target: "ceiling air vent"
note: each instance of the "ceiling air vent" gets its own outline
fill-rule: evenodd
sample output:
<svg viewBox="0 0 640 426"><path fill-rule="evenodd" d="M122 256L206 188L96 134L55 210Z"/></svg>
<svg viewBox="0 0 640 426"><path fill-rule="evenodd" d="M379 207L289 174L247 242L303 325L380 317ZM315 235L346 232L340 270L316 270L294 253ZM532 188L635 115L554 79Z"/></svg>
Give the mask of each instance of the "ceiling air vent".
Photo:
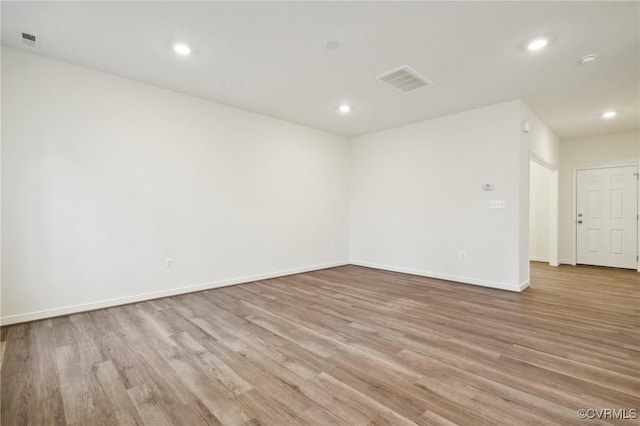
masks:
<svg viewBox="0 0 640 426"><path fill-rule="evenodd" d="M24 33L23 31L22 36L22 40L23 44L30 46L36 46L36 42L37 40L36 36L28 33Z"/></svg>
<svg viewBox="0 0 640 426"><path fill-rule="evenodd" d="M431 85L434 83L408 66L405 65L384 73L376 77L376 79L404 93L412 91L422 87Z"/></svg>

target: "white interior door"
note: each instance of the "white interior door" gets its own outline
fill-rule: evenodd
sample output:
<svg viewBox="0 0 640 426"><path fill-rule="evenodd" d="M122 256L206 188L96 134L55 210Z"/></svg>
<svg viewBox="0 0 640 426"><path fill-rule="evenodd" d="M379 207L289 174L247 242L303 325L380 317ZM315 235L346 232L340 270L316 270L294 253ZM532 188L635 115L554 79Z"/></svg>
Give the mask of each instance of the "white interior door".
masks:
<svg viewBox="0 0 640 426"><path fill-rule="evenodd" d="M576 220L577 234L577 263L582 264L637 269L638 183L638 166L581 170L577 171L577 215Z"/></svg>

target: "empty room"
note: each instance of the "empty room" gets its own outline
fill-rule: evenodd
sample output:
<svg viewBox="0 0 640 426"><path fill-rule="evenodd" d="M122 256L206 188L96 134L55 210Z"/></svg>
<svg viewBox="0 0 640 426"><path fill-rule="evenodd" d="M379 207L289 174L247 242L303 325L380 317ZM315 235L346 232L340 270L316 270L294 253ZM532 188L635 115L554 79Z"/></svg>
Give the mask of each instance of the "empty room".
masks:
<svg viewBox="0 0 640 426"><path fill-rule="evenodd" d="M1 1L1 153L0 424L5 425L548 425L637 424L640 405L640 236L638 225L640 146L640 2L411 2Z"/></svg>

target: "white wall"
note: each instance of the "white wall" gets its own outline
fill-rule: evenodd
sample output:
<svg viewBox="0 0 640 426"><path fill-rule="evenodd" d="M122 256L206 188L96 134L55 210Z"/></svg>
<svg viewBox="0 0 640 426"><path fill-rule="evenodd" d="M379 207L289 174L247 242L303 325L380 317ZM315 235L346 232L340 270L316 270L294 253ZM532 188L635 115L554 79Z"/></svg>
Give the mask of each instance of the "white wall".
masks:
<svg viewBox="0 0 640 426"><path fill-rule="evenodd" d="M531 260L549 262L549 221L550 211L549 207L550 185L550 173L549 169L531 160L530 167L530 207L529 224L530 222L529 256Z"/></svg>
<svg viewBox="0 0 640 426"><path fill-rule="evenodd" d="M552 165L557 165L557 138L521 101L509 102L368 135L353 140L37 56L4 48L2 54L3 155L2 159L3 219L2 321L9 323L346 263L352 263L519 291L527 285L529 272L529 155ZM488 201L505 199L506 209L488 209ZM532 123L528 135L520 131L523 119ZM480 190L485 181L496 185L492 193ZM173 269L164 269L164 258L173 259Z"/></svg>
<svg viewBox="0 0 640 426"><path fill-rule="evenodd" d="M2 178L3 174L2 169L2 116L3 118L2 109L2 101L1 103L2 95L2 71L2 49L0 46L0 326L2 323L3 312L2 309L2 267L3 263L2 250L2 225L1 227L2 219Z"/></svg>
<svg viewBox="0 0 640 426"><path fill-rule="evenodd" d="M520 135L521 102L509 102L354 138L351 144L351 263L519 291L523 283L520 279L519 214ZM488 209L488 201L506 200L506 209ZM480 185L486 182L494 183L495 191L483 192ZM463 250L468 254L464 261L460 255ZM525 245L524 255L528 258L528 249Z"/></svg>
<svg viewBox="0 0 640 426"><path fill-rule="evenodd" d="M2 48L2 206L2 312L4 324L234 282L345 263L348 259L348 146L345 138L41 57ZM164 269L164 258L173 258L173 269Z"/></svg>
<svg viewBox="0 0 640 426"><path fill-rule="evenodd" d="M577 139L563 140L560 145L560 258L562 263L570 264L574 262L574 249L575 245L573 237L574 231L574 194L575 188L574 175L576 169L638 164L640 156L640 135L638 131L609 134Z"/></svg>

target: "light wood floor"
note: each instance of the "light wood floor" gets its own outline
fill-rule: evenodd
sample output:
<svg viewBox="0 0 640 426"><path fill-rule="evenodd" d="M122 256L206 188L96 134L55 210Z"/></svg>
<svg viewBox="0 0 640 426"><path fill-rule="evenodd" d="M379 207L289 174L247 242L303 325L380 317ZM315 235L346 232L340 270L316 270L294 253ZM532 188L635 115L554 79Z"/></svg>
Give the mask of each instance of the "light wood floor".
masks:
<svg viewBox="0 0 640 426"><path fill-rule="evenodd" d="M1 425L43 424L105 425L110 424L187 425L210 424L317 424L321 425L398 424L469 425L582 424L575 412L580 408L637 408L640 404L640 281L638 272L567 266L556 268L533 264L531 288L521 294L351 266L337 268L2 328Z"/></svg>

